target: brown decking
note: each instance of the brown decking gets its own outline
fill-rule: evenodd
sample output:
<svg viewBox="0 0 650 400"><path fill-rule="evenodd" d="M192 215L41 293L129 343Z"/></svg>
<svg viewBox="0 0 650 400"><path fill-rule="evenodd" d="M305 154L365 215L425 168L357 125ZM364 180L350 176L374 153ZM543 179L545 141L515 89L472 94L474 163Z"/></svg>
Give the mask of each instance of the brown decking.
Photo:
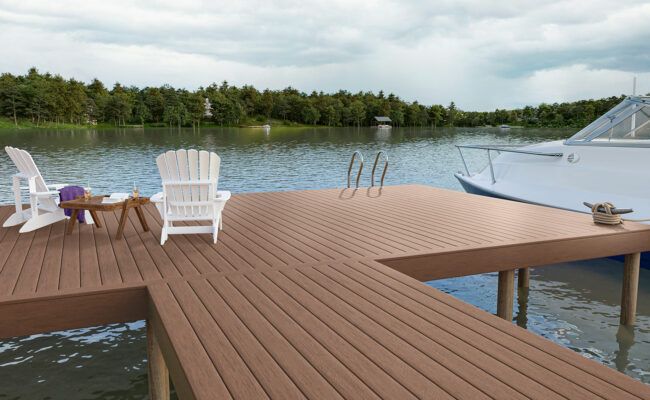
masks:
<svg viewBox="0 0 650 400"><path fill-rule="evenodd" d="M615 227L594 226L590 216L420 186L399 186L374 189L262 193L232 196L224 211L224 228L216 245L203 235L171 236L165 246L159 246L160 220L153 206L144 207L152 230L144 233L134 214L130 216L122 241L114 238L118 222L116 214L103 213L104 229L84 225L67 237L64 222L20 236L16 228L0 230L0 337L137 319L148 319L157 335L180 398L541 398L650 398L649 387L416 281L424 280L650 250L650 226L629 223ZM1 207L0 221L10 214L11 207Z"/></svg>

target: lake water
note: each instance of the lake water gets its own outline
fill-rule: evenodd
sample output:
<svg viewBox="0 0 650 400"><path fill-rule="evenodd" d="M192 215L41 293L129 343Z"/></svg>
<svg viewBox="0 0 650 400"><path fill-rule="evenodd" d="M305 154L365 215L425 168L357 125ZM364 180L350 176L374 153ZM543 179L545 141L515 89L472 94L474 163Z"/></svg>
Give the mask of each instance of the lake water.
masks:
<svg viewBox="0 0 650 400"><path fill-rule="evenodd" d="M256 191L332 188L345 186L349 157L354 150L361 150L367 159L361 183L367 187L374 154L381 149L388 153L390 165L385 184L419 183L457 190L462 190L452 175L463 168L455 144L531 143L568 137L572 130L513 129L506 133L496 129L395 129L391 131L339 128L275 128L267 135L261 129L219 129L185 130L154 129L47 131L40 130L0 131L0 146L11 145L29 150L49 183L90 184L95 193L129 191L134 181L146 196L159 191L160 184L154 157L169 149L193 148L217 151L222 158L220 187L236 193ZM642 269L638 308L638 322L633 330L618 328L622 263L612 260L593 260L532 270L529 295L519 297L515 306L515 322L538 334L642 381L650 384L650 272ZM0 399L138 399L147 397L146 357L144 323L138 322L36 335L0 341ZM431 285L490 312L496 312L496 273L436 281ZM15 170L6 154L0 152L0 204L12 202L10 179ZM485 153L469 150L466 156L471 169L485 165Z"/></svg>

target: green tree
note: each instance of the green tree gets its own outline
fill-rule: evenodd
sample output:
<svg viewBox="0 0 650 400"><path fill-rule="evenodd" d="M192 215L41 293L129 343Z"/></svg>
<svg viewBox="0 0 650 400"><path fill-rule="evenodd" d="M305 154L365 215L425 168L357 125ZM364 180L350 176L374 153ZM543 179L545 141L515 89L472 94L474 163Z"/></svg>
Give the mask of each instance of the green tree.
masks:
<svg viewBox="0 0 650 400"><path fill-rule="evenodd" d="M360 100L356 100L351 103L349 108L350 110L350 116L356 125L356 126L360 126L362 121L365 117L366 113L366 109L364 104Z"/></svg>
<svg viewBox="0 0 650 400"><path fill-rule="evenodd" d="M448 126L454 126L457 117L458 111L454 102L452 101L447 108L446 111L445 121Z"/></svg>
<svg viewBox="0 0 650 400"><path fill-rule="evenodd" d="M235 125L247 120L263 121L274 118L286 121L334 126L345 125L371 125L373 116L388 115L397 127L404 125L419 126L467 126L496 125L504 123L530 126L553 127L563 126L578 127L584 126L620 102L624 98L617 96L566 103L543 104L516 109L497 109L491 112L461 111L452 101L447 108L437 104L426 106L417 102L407 103L394 94L380 91L376 94L370 91L354 93L343 90L334 93L312 92L308 94L291 87L280 90L265 89L261 92L251 85L234 86L225 81L192 91L174 88L169 85L141 89L117 84L109 91L100 80L94 79L88 84L48 73L41 73L35 68L30 68L25 75L0 74L0 115L10 118L16 126L23 119L29 119L38 126L45 122L64 122L81 123L98 121L123 125L131 121L145 123L162 121L179 126L186 124L198 125L210 115L205 113L205 97L211 102L211 119L214 123Z"/></svg>
<svg viewBox="0 0 650 400"><path fill-rule="evenodd" d="M163 119L163 115L165 108L165 99L160 89L158 88L145 88L143 95L145 104L150 113L150 115L154 122L161 122Z"/></svg>
<svg viewBox="0 0 650 400"><path fill-rule="evenodd" d="M17 116L18 114L18 109L23 101L22 94L17 78L10 74L6 73L0 76L0 110L3 115L11 116L16 127L18 124Z"/></svg>
<svg viewBox="0 0 650 400"><path fill-rule="evenodd" d="M308 124L316 125L321 116L319 111L315 108L312 106L307 106L307 107L303 109L302 114L303 112L303 121Z"/></svg>
<svg viewBox="0 0 650 400"><path fill-rule="evenodd" d="M144 125L146 121L150 120L151 116L151 113L145 102L142 100L137 100L135 104L134 110L134 114L135 118L140 124Z"/></svg>
<svg viewBox="0 0 650 400"><path fill-rule="evenodd" d="M176 125L180 129L183 124L188 120L188 115L187 110L184 104L180 102L176 103L178 104L166 106L163 115L163 120L171 126Z"/></svg>
<svg viewBox="0 0 650 400"><path fill-rule="evenodd" d="M429 107L428 113L429 115L429 119L434 129L438 126L443 124L445 116L445 110L443 106L439 105L433 105Z"/></svg>

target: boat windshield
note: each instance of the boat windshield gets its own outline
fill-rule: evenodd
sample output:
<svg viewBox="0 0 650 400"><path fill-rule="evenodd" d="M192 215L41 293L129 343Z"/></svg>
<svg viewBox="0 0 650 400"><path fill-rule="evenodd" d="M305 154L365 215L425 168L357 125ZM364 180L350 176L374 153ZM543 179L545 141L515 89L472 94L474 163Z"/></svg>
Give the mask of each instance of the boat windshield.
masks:
<svg viewBox="0 0 650 400"><path fill-rule="evenodd" d="M589 143L607 145L650 145L650 97L628 97L615 107L580 131L566 141L567 144L585 144Z"/></svg>

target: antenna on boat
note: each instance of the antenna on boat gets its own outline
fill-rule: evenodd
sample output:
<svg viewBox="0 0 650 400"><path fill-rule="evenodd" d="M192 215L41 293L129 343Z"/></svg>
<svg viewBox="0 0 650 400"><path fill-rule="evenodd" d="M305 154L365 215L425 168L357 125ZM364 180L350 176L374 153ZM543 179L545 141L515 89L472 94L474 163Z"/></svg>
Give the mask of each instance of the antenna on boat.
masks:
<svg viewBox="0 0 650 400"><path fill-rule="evenodd" d="M632 95L635 96L636 94L637 77L635 75L633 78L633 86Z"/></svg>

